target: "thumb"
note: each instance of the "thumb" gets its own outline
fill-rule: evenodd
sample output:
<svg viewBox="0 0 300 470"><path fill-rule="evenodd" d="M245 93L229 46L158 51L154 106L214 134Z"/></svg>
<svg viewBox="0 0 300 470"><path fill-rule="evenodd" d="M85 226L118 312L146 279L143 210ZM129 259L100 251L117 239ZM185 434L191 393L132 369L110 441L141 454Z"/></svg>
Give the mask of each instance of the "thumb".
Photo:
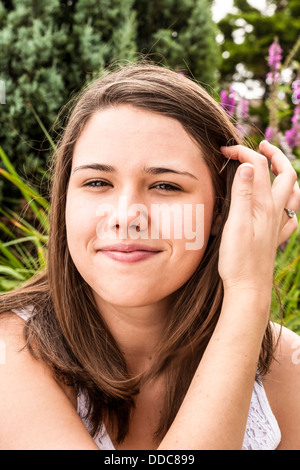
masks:
<svg viewBox="0 0 300 470"><path fill-rule="evenodd" d="M232 189L231 209L233 213L242 218L249 215L249 211L252 212L253 179L254 181L254 168L252 164L248 163L244 163L239 166L233 182Z"/></svg>

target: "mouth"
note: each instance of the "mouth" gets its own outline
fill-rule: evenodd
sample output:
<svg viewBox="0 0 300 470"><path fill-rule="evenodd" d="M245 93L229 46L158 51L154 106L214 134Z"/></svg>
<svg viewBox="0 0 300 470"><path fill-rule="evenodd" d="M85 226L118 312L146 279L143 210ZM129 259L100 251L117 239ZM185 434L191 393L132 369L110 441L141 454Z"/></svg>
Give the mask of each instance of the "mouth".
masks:
<svg viewBox="0 0 300 470"><path fill-rule="evenodd" d="M146 245L134 244L117 244L113 245L106 246L96 251L114 260L122 262L132 263L148 259L162 252L164 250L160 250L154 247L150 247Z"/></svg>

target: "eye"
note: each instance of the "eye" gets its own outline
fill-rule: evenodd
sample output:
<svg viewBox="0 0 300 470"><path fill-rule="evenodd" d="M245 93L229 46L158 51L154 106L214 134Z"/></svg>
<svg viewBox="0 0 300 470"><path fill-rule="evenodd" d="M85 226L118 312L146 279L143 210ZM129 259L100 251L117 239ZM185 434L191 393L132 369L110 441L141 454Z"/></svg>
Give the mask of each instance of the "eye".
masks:
<svg viewBox="0 0 300 470"><path fill-rule="evenodd" d="M83 185L84 187L99 188L108 186L112 186L111 183L106 182L108 181L100 180L92 180L87 182Z"/></svg>
<svg viewBox="0 0 300 470"><path fill-rule="evenodd" d="M154 186L153 187L153 188L162 190L165 191L169 191L167 192L174 191L182 191L182 189L177 186L174 185L169 183L159 183Z"/></svg>

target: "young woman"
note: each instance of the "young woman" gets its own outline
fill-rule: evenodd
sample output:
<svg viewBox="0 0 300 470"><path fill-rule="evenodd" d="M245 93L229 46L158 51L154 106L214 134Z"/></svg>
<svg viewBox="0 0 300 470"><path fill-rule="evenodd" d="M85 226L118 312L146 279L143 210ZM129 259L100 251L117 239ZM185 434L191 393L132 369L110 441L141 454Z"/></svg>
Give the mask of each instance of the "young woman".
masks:
<svg viewBox="0 0 300 470"><path fill-rule="evenodd" d="M300 194L295 173L286 157L275 147L263 141L258 153L241 145L234 127L221 107L196 83L167 69L150 65L134 65L115 71L96 81L83 92L73 110L58 146L52 188L49 252L47 270L17 291L1 296L0 341L6 352L0 368L0 448L9 449L296 449L300 441L300 367L296 359L298 336L286 329L280 329L268 321L276 247L298 227L295 212L300 205ZM276 178L271 186L269 164Z"/></svg>

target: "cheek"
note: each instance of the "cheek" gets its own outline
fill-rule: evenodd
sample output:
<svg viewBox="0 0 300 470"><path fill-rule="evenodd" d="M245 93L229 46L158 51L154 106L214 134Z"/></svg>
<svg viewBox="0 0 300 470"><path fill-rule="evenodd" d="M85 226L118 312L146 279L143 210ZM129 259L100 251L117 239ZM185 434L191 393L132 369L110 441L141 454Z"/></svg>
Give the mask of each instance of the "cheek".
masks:
<svg viewBox="0 0 300 470"><path fill-rule="evenodd" d="M212 223L212 212L213 208L211 203L199 205L195 211L195 205L193 208L193 217L186 218L183 228L184 237L180 240L172 239L172 271L177 274L173 276L173 288L177 289L183 285L193 274L196 270L201 262L205 253L210 235Z"/></svg>
<svg viewBox="0 0 300 470"><path fill-rule="evenodd" d="M95 215L95 211L90 203L89 205L83 201L71 197L67 197L66 208L66 222L67 242L71 255L75 263L75 259L86 247L88 242L96 231L96 225L97 221Z"/></svg>
<svg viewBox="0 0 300 470"><path fill-rule="evenodd" d="M149 231L151 238L156 239L156 238L169 239L172 243L176 243L176 240L185 240L185 249L194 251L201 250L204 245L206 245L211 230L213 206L211 199L208 202L199 203L177 204L169 205L165 204L159 205L154 204L151 208L151 228Z"/></svg>
<svg viewBox="0 0 300 470"><path fill-rule="evenodd" d="M173 274L171 280L174 288L177 289L187 282L194 273L198 267L202 260L206 249L208 239L205 239L200 249L195 249L196 242L191 243L185 240L180 241L173 244L172 267L172 272ZM193 246L193 249L186 249L186 244L189 244Z"/></svg>
<svg viewBox="0 0 300 470"><path fill-rule="evenodd" d="M179 223L182 235L180 238L185 241L184 247L186 252L194 252L194 257L198 259L202 257L208 242L209 237L211 232L212 222L213 205L211 199L207 202L192 204L185 204L183 208L181 223ZM173 242L176 242L177 236L173 237ZM178 247L182 250L181 243Z"/></svg>

